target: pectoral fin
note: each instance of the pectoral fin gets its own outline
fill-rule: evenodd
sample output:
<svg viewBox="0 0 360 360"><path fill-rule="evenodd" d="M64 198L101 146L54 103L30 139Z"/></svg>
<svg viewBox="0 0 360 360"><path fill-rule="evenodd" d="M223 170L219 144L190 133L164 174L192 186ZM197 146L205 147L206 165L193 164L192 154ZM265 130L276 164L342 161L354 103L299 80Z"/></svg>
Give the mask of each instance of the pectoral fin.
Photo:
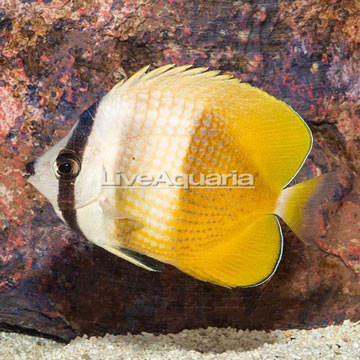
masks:
<svg viewBox="0 0 360 360"><path fill-rule="evenodd" d="M142 228L142 224L141 219L135 216L126 213L116 208L110 199L107 198L100 202L105 217L114 221L116 221L117 235L121 237L127 236L133 231Z"/></svg>
<svg viewBox="0 0 360 360"><path fill-rule="evenodd" d="M110 219L122 220L123 219L131 219L131 215L127 214L124 212L116 208L114 203L108 198L105 198L105 199L101 201L101 205L103 212L104 216L105 216Z"/></svg>
<svg viewBox="0 0 360 360"><path fill-rule="evenodd" d="M107 198L101 202L101 205L104 216L116 222L116 233L114 237L114 240L106 244L101 244L100 246L111 253L149 271L162 271L163 265L154 259L134 251L117 245L117 239L125 238L131 235L131 233L143 227L141 220L116 208L114 203L111 199Z"/></svg>

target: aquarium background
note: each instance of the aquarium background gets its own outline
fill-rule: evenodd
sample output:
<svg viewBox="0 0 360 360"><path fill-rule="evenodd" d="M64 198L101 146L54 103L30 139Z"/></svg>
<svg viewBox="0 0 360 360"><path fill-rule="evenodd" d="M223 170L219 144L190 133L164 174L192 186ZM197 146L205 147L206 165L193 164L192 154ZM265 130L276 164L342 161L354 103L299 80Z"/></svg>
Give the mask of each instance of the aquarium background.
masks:
<svg viewBox="0 0 360 360"><path fill-rule="evenodd" d="M194 1L76 0L11 1L0 0L0 324L0 328L47 334L66 341L80 334L101 335L106 333L177 332L183 329L213 326L246 329L307 328L360 319L360 181L359 177L360 161L360 3L353 1L296 0L238 1L199 0ZM147 272L102 250L74 233L59 220L48 202L21 177L25 163L37 157L52 146L68 132L81 113L119 81L147 64L156 67L169 63L190 64L218 69L263 89L292 106L308 123L314 133L314 147L295 183L335 169L341 176L336 194L319 209L321 236L316 243L305 245L282 223L285 240L284 257L273 279L259 287L248 289L227 289L195 280L168 265L162 273Z"/></svg>

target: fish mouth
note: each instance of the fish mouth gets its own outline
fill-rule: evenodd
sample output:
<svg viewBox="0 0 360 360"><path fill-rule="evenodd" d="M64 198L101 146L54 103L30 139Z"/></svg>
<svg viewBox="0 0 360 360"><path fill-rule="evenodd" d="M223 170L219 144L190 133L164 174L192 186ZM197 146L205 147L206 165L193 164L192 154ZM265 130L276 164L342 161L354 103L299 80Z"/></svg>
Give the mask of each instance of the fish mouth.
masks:
<svg viewBox="0 0 360 360"><path fill-rule="evenodd" d="M22 172L23 179L24 177L27 181L31 176L35 175L35 161L32 161L25 164L25 169L23 173Z"/></svg>
<svg viewBox="0 0 360 360"><path fill-rule="evenodd" d="M32 176L36 175L35 174L35 164L36 160L26 163L25 166L24 171L22 173L22 177L27 180Z"/></svg>

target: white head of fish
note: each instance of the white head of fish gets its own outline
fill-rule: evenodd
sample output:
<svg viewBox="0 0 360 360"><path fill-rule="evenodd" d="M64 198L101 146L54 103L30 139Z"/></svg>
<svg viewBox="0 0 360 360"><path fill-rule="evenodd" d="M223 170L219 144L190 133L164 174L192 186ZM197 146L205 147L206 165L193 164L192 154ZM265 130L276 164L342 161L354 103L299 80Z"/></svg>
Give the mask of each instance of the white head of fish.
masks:
<svg viewBox="0 0 360 360"><path fill-rule="evenodd" d="M94 113L97 107L95 106L88 109L80 118L68 134L63 139L35 161L27 165L28 177L28 181L48 199L58 214L64 219L64 212L73 212L95 201L101 194L103 170L101 147L97 145L96 137L91 135Z"/></svg>

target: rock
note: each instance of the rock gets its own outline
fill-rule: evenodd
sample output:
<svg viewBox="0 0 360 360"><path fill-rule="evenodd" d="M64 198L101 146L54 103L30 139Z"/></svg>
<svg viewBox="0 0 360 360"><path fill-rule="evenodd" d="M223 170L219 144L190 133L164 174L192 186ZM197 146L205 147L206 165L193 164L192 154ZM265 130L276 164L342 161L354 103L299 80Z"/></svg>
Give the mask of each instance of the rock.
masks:
<svg viewBox="0 0 360 360"><path fill-rule="evenodd" d="M176 332L186 328L214 326L259 329L318 327L348 319L360 320L360 244L359 240L360 220L360 82L358 78L360 26L358 15L360 5L353 1L290 0L266 1L166 1L110 0L105 2L56 0L26 1L12 0L1 4L0 13L0 236L2 245L0 252L0 323L4 328L32 330L66 340L82 334L99 335L109 332ZM24 163L40 155L65 135L82 112L111 88L125 73L130 74L149 63L156 67L170 62L178 64L191 64L219 69L265 90L288 103L307 121L314 133L314 149L297 177L298 181L335 169L341 174L340 184L334 197L323 206L320 214L322 221L321 237L313 244L303 245L283 223L285 239L284 257L274 278L260 287L245 289L226 289L192 279L169 265L162 273L147 272L111 255L70 231L57 217L45 199L22 178Z"/></svg>

